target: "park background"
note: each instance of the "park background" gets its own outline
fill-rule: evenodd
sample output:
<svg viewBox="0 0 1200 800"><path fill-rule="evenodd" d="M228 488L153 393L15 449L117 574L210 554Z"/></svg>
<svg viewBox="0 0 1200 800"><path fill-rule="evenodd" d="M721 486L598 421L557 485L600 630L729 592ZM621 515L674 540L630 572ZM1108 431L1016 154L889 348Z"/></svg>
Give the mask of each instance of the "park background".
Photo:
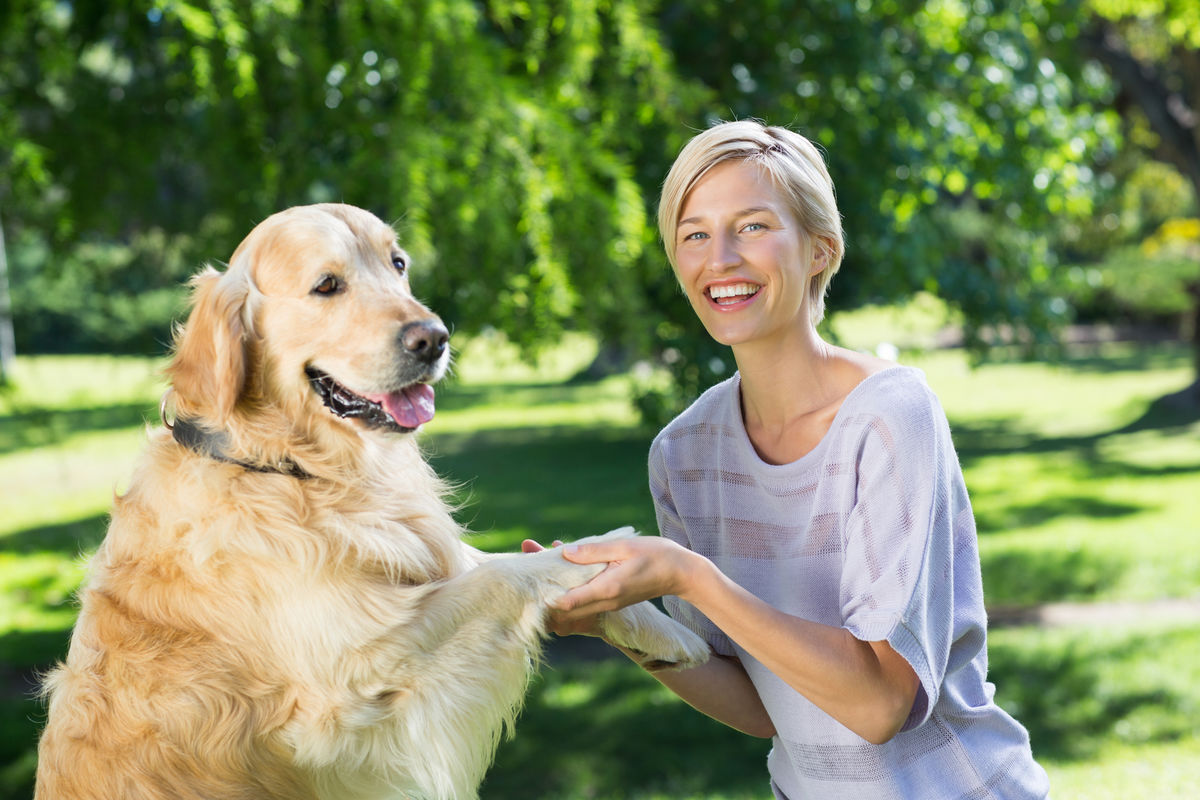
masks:
<svg viewBox="0 0 1200 800"><path fill-rule="evenodd" d="M948 413L978 517L996 699L1025 723L1059 798L1187 797L1200 779L1200 431L1200 5L1191 0L691 0L408 0L393 2L81 2L20 0L0 4L0 769L0 797L29 798L43 708L32 696L37 672L64 654L86 556L101 539L112 494L125 486L146 425L156 424L162 357L184 309L183 281L203 263L220 263L258 220L292 204L335 200L361 205L394 222L414 260L413 287L453 328L458 367L439 389L439 413L422 435L436 468L462 485L463 519L482 547L512 551L522 538L567 539L628 523L653 532L644 456L657 425L733 367L729 354L706 339L674 284L652 226L658 186L681 143L716 119L756 117L806 133L825 149L848 232L847 260L833 284L825 335L923 368ZM553 642L524 714L481 792L487 798L765 798L765 745L687 710L638 670L579 641Z"/></svg>

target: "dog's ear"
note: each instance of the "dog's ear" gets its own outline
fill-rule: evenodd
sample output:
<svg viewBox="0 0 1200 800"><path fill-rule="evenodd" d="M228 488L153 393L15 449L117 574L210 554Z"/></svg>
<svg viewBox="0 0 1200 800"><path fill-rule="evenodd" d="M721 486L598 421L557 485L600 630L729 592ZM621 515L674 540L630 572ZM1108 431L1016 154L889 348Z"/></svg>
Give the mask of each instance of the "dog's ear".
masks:
<svg viewBox="0 0 1200 800"><path fill-rule="evenodd" d="M243 276L219 272L209 266L191 280L192 294L191 312L186 322L176 333L173 357L166 371L174 390L178 414L185 416L202 416L222 425L232 413L246 383L246 333L243 315L249 288Z"/></svg>

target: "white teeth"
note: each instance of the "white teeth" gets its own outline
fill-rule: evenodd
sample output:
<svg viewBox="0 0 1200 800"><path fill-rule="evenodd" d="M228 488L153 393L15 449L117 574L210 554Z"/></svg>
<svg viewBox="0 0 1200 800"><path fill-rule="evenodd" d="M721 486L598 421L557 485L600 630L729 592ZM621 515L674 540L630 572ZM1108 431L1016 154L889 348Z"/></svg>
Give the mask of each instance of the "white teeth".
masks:
<svg viewBox="0 0 1200 800"><path fill-rule="evenodd" d="M732 297L741 296L747 296L756 293L759 287L750 283L737 283L720 286L713 286L709 288L709 294L715 300Z"/></svg>

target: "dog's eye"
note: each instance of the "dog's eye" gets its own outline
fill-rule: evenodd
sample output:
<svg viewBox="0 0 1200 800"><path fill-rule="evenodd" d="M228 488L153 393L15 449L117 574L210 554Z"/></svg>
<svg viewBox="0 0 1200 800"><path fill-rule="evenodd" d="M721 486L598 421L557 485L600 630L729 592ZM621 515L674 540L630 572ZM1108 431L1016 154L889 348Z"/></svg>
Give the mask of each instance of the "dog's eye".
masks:
<svg viewBox="0 0 1200 800"><path fill-rule="evenodd" d="M337 277L330 275L325 275L313 288L312 293L318 295L327 296L335 294L339 292L344 288L342 283Z"/></svg>
<svg viewBox="0 0 1200 800"><path fill-rule="evenodd" d="M393 265L401 275L405 275L407 270L408 265L405 257L397 254L392 256L392 263Z"/></svg>

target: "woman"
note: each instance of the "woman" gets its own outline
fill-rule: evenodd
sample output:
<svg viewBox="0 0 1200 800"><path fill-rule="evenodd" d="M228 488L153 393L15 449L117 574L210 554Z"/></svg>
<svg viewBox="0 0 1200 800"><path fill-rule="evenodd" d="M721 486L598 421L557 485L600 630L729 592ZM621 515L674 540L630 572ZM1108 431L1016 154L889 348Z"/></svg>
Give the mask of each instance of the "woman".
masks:
<svg viewBox="0 0 1200 800"><path fill-rule="evenodd" d="M666 251L682 289L712 338L732 348L738 372L710 390L657 435L650 452L650 484L662 537L566 548L567 558L580 563L613 562L609 570L563 597L554 623L558 632L594 633L596 614L662 595L670 613L706 638L715 654L704 666L655 676L695 708L748 734L775 737L767 766L778 798L1034 798L1048 795L1046 774L1033 760L1026 731L992 702L994 688L986 682L986 623L973 516L944 413L919 371L829 345L817 333L826 287L842 261L843 239L832 183L818 150L805 138L785 129L739 120L701 132L684 148L664 183L658 222Z"/></svg>

